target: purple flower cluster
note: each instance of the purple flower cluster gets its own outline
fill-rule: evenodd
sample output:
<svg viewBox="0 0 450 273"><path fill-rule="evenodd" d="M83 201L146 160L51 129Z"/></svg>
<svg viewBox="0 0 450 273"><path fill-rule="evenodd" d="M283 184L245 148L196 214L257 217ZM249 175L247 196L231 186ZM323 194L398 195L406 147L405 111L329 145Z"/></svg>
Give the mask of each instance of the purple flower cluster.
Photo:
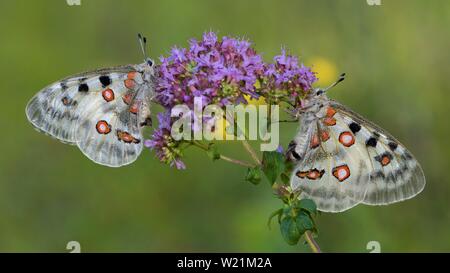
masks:
<svg viewBox="0 0 450 273"><path fill-rule="evenodd" d="M279 99L280 93L292 101L298 102L301 95L311 90L311 86L317 79L311 69L300 64L297 58L289 55L283 50L281 55L276 56L273 63L268 64L263 62L262 57L252 48L251 43L246 40L224 37L220 40L215 33L209 32L204 34L201 41L191 39L188 49L173 47L169 56L160 58L161 64L156 68L158 74L156 86L156 94L155 101L165 108L165 113L158 115L159 126L154 132L150 140L145 141L145 146L155 150L158 158L163 162L184 170L185 166L181 160L182 154L181 143L174 140L170 135L172 122L170 116L170 112L173 107L179 104L187 105L191 110L194 106L194 98L200 97L203 105L215 104L221 107L231 104L247 103L245 95L255 98L264 97L270 102L279 102L275 100L270 100L271 95ZM196 130L200 128L192 128Z"/></svg>
<svg viewBox="0 0 450 273"><path fill-rule="evenodd" d="M317 79L314 72L312 72L311 68L299 63L298 58L294 56L287 55L285 50L283 48L281 55L274 56L274 63L266 65L264 73L264 85L262 88L262 92L269 94L281 90L286 92L289 99L293 101L312 89L312 84L317 81Z"/></svg>
<svg viewBox="0 0 450 273"><path fill-rule="evenodd" d="M232 103L237 104L246 102L243 95L248 94L257 98L255 83L263 74L264 64L262 59L251 46L248 41L225 37L219 40L214 32L204 33L202 41L191 39L189 49L173 47L171 54L168 58L160 57L159 75L156 87L156 99L160 104L169 109L178 104L185 104L192 107L194 97L201 97L204 105L213 103L222 106Z"/></svg>

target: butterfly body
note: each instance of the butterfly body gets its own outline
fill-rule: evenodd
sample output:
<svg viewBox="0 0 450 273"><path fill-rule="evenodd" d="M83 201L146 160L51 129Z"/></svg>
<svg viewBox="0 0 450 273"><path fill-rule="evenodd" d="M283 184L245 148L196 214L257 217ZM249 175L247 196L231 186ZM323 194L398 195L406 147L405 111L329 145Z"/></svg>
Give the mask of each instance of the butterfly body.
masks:
<svg viewBox="0 0 450 273"><path fill-rule="evenodd" d="M118 167L131 163L138 157L142 150L142 127L151 124L150 113L150 103L154 94L154 75L153 62L148 58L144 63L136 65L128 65L91 71L72 76L45 87L31 99L26 108L26 116L36 129L49 135L65 143L77 145L86 156L97 163L112 167Z"/></svg>
<svg viewBox="0 0 450 273"><path fill-rule="evenodd" d="M297 163L291 178L291 186L294 191L301 191L300 198L309 198L315 201L319 210L327 212L338 212L346 210L360 203L372 205L384 205L411 198L418 194L425 187L425 177L419 164L409 151L393 137L383 129L337 102L329 99L323 92L312 92L304 101L304 106L300 114L300 128L298 134L290 144L287 152L289 157Z"/></svg>

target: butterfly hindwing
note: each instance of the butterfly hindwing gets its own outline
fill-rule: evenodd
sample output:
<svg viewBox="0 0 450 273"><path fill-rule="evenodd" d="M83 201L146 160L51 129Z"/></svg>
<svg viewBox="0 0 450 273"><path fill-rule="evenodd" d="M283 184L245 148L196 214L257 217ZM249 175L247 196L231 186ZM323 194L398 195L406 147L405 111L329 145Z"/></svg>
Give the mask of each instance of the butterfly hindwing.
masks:
<svg viewBox="0 0 450 273"><path fill-rule="evenodd" d="M79 124L77 138L80 139L78 146L85 155L91 159L103 165L112 166L119 166L133 162L138 156L142 150L142 145L141 134L136 115L130 113L127 108L121 112L107 111L97 111L90 113L89 118L84 118L82 123Z"/></svg>
<svg viewBox="0 0 450 273"><path fill-rule="evenodd" d="M291 179L291 187L302 190L301 197L314 199L320 211L337 212L346 210L360 203L375 205L387 204L411 198L420 192L426 183L422 170L417 162L406 148L384 130L336 102L329 101L318 113L320 118L302 126L309 126L308 133L302 132L295 138L297 143L307 143L296 153L304 155L298 162Z"/></svg>
<svg viewBox="0 0 450 273"><path fill-rule="evenodd" d="M143 84L143 78L140 72L136 71L136 66L129 65L114 68L98 70L73 76L45 88L32 98L26 109L27 117L36 128L64 142L78 145L82 152L91 159L98 163L109 166L116 167L131 163L135 160L142 150L142 136L140 124L149 116L149 100L153 91L148 88L148 84Z"/></svg>

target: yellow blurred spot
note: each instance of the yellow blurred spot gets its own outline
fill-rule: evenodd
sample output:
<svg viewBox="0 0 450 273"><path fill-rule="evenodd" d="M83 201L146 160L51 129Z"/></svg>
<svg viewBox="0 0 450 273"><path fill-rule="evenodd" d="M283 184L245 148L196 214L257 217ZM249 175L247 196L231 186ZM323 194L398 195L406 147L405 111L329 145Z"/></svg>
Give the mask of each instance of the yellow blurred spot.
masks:
<svg viewBox="0 0 450 273"><path fill-rule="evenodd" d="M321 86L325 86L330 84L336 81L338 77L338 73L335 64L330 61L322 57L317 57L310 59L308 62L311 67L312 65L312 71L317 72L316 76L318 79L317 85Z"/></svg>
<svg viewBox="0 0 450 273"><path fill-rule="evenodd" d="M264 98L265 97L260 96L259 99L254 99L250 96L248 95L244 95L244 97L248 103L248 104L253 105L262 105L266 104L266 102Z"/></svg>
<svg viewBox="0 0 450 273"><path fill-rule="evenodd" d="M266 104L264 97L260 96L259 99L253 99L251 96L247 95L244 94L244 97L248 103L248 104L253 105L262 105ZM261 88L261 84L259 80L257 80L254 85L256 89L257 90Z"/></svg>

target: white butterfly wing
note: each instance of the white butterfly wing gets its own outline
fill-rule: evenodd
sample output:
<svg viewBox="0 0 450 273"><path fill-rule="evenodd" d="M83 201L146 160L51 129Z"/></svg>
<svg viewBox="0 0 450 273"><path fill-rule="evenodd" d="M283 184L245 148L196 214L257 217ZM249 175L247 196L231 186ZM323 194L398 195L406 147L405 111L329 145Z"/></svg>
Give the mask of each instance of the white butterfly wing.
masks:
<svg viewBox="0 0 450 273"><path fill-rule="evenodd" d="M141 76L134 66L129 65L108 69L99 70L70 77L43 89L27 105L26 112L28 119L38 130L48 134L64 142L77 145L85 155L97 163L113 167L117 167L131 163L137 158L142 149L142 135L140 125L149 117L149 99L154 91L149 89L147 85L143 85Z"/></svg>
<svg viewBox="0 0 450 273"><path fill-rule="evenodd" d="M305 142L304 151L297 152L304 155L296 167L291 178L291 188L302 190L300 198L311 198L316 202L319 210L329 212L338 212L346 210L360 203L375 205L383 205L411 198L416 195L424 188L425 182L423 172L418 163L406 149L396 140L382 129L336 102L330 101L330 105L322 110L323 117L312 124L307 134L303 133L296 137L296 142Z"/></svg>
<svg viewBox="0 0 450 273"><path fill-rule="evenodd" d="M28 103L26 109L26 114L29 121L33 124L36 129L45 133L64 142L75 144L76 140L75 134L75 130L71 130L73 126L80 118L79 114L84 110L80 107L80 103L86 99L93 98L94 93L90 90L92 92L79 92L80 83L91 83L99 79L99 75L108 74L114 71L118 73L116 75L125 74L133 69L132 65L110 69L107 69L94 71L71 76L46 87L36 94ZM99 89L94 92L97 93L102 90Z"/></svg>
<svg viewBox="0 0 450 273"><path fill-rule="evenodd" d="M353 123L362 125L360 131L355 133L357 141L366 145L368 156L371 160L371 164L370 182L367 189L366 195L362 203L372 205L384 205L412 198L418 194L424 189L426 182L423 170L418 162L410 152L397 140L385 130L342 105L336 102L332 102L332 106L336 109L347 125Z"/></svg>

